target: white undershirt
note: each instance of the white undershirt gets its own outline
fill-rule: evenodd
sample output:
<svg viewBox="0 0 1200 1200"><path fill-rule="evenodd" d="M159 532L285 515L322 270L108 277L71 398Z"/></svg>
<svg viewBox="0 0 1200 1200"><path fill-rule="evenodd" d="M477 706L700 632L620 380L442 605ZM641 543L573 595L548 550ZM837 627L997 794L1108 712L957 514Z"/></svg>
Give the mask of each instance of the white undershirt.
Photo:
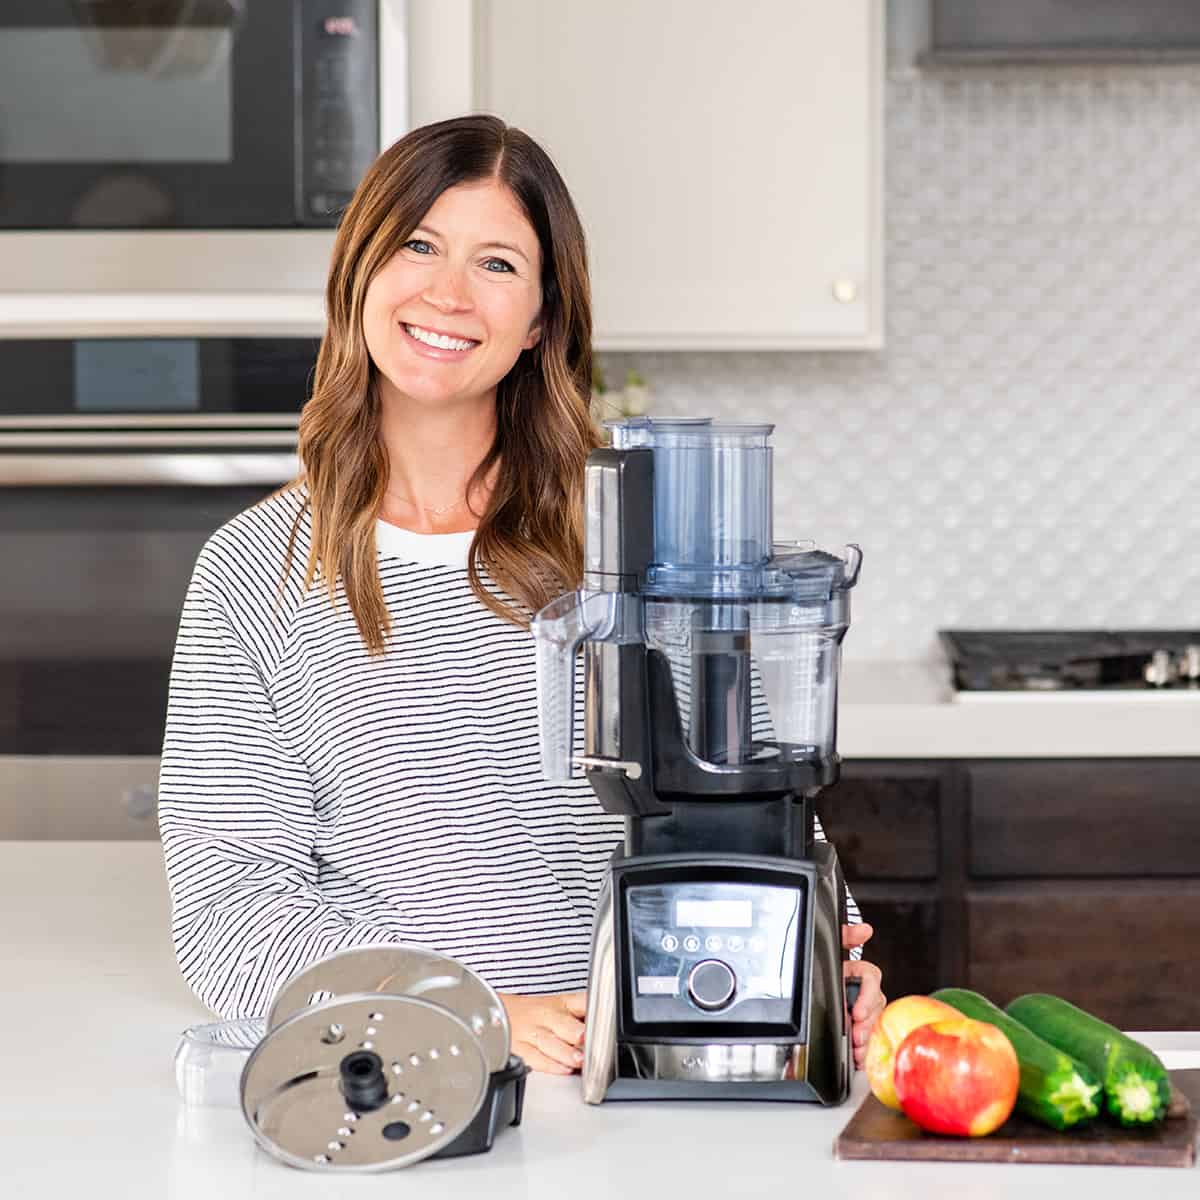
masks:
<svg viewBox="0 0 1200 1200"><path fill-rule="evenodd" d="M475 531L434 534L417 533L379 519L376 523L376 544L381 553L416 564L466 568L469 550L475 535Z"/></svg>

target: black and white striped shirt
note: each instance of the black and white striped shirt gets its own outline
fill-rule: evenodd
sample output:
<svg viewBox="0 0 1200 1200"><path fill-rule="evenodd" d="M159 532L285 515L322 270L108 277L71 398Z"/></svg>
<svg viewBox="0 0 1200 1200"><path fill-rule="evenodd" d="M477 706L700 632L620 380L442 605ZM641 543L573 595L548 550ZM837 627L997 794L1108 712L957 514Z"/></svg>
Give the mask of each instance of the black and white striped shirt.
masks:
<svg viewBox="0 0 1200 1200"><path fill-rule="evenodd" d="M585 988L593 908L611 853L623 834L623 819L603 813L587 780L546 783L540 769L533 638L483 607L469 587L466 564L472 534L418 535L379 521L376 528L379 572L394 631L384 656L368 656L339 584L333 606L322 585L302 586L310 529L307 514L300 525L293 564L279 596L288 536L301 501L294 491L270 498L234 518L211 537L198 558L184 605L174 659L159 791L160 824L172 901L174 946L183 975L202 1001L221 1017L263 1016L278 986L293 972L338 949L379 942L423 945L459 959L503 992L550 993Z"/></svg>

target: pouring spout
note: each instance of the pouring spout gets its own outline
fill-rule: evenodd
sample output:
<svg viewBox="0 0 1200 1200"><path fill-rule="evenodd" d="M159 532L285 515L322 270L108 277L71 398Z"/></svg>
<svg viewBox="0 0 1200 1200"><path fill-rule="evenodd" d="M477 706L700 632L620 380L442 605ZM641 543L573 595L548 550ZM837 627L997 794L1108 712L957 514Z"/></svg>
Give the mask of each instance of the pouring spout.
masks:
<svg viewBox="0 0 1200 1200"><path fill-rule="evenodd" d="M542 771L546 780L561 781L571 779L574 740L575 670L578 647L586 640L604 638L614 627L619 597L617 593L579 591L563 594L545 607L532 619L531 628L536 644L536 675Z"/></svg>

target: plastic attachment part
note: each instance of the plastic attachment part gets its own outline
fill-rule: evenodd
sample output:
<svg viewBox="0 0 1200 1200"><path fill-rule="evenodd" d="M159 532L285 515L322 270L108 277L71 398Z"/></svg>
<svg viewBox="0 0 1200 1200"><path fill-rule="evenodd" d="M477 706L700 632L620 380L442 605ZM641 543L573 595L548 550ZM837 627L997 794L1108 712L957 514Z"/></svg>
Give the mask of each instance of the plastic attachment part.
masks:
<svg viewBox="0 0 1200 1200"><path fill-rule="evenodd" d="M532 618L532 627L536 644L536 673L538 708L541 722L541 754L543 775L547 780L558 781L571 779L574 742L574 719L575 663L579 646L586 639L604 639L612 629L616 618L619 597L617 593L575 591L558 597Z"/></svg>
<svg viewBox="0 0 1200 1200"><path fill-rule="evenodd" d="M382 1106L388 1099L388 1085L383 1069L383 1063L379 1056L370 1051L358 1051L347 1055L341 1060L339 1068L342 1092L351 1108L359 1112L370 1112Z"/></svg>

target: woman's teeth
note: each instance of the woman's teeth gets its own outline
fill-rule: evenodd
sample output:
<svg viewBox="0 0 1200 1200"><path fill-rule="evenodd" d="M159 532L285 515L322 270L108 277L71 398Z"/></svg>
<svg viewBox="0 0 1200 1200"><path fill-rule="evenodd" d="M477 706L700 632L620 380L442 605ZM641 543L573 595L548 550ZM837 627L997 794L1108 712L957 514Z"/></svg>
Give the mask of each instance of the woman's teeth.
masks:
<svg viewBox="0 0 1200 1200"><path fill-rule="evenodd" d="M427 331L419 327L411 325L402 326L408 334L417 340L434 347L451 350L465 350L479 343L471 340L457 339Z"/></svg>

